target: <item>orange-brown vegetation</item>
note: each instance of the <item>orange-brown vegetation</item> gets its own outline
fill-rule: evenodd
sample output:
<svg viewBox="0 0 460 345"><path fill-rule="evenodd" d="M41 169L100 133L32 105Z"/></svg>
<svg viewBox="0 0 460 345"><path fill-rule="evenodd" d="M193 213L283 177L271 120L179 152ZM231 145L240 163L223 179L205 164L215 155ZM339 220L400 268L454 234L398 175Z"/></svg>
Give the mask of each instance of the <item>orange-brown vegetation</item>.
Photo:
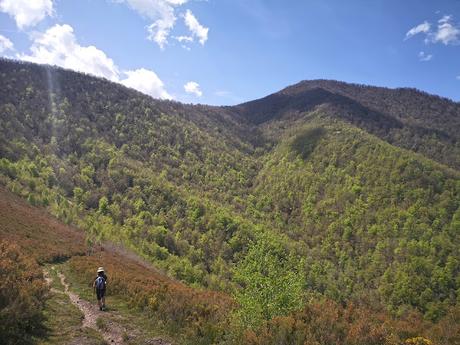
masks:
<svg viewBox="0 0 460 345"><path fill-rule="evenodd" d="M10 342L25 341L17 337L29 338L39 331L47 289L37 262L48 262L68 258L73 277L89 286L94 278L94 268L103 265L109 273L109 294L123 296L133 308L141 308L156 323L192 343L208 344L221 342L226 338L253 345L286 343L293 344L384 345L443 345L460 344L460 309L453 306L437 324L426 321L418 312L412 312L398 319L393 318L381 307L370 307L351 303L346 306L327 300L310 302L301 310L284 317L277 317L265 323L259 329L240 332L230 323L231 312L236 306L232 299L223 293L193 289L160 273L144 262L110 247L91 256L87 256L83 235L75 229L63 224L49 216L44 210L30 206L23 200L2 189L0 195L0 234L3 241L0 245L0 334Z"/></svg>
<svg viewBox="0 0 460 345"><path fill-rule="evenodd" d="M1 244L0 249L0 271L2 278L0 294L12 293L17 295L2 296L0 303L13 307L0 314L2 321L4 316L9 318L14 327L6 323L11 330L20 334L18 327L24 327L21 321L10 317L8 310L25 319L32 316L38 325L44 318L36 316L41 312L43 305L38 306L34 298L43 293L45 287L41 271L36 261L43 263L66 259L70 259L69 263L74 277L83 282L93 283L96 267L103 265L110 274L110 294L120 295L126 298L132 307L141 309L172 332L179 333L188 338L205 340L210 343L221 337L226 327L230 310L233 304L232 300L229 296L222 293L194 289L163 275L147 264L129 255L114 249L110 246L92 256L86 256L83 233L54 219L42 209L28 205L25 201L1 188L0 201L0 237L18 245ZM0 335L5 334L0 325ZM3 279L4 272L9 279ZM20 313L13 308L20 308ZM17 305L16 300L22 302Z"/></svg>
<svg viewBox="0 0 460 345"><path fill-rule="evenodd" d="M267 345L284 343L295 344L373 345L445 345L460 344L460 310L454 308L437 324L424 320L420 313L412 312L398 319L394 319L385 311L353 304L344 307L334 302L326 300L326 301L309 303L304 309L285 317L278 317L269 321L257 331L247 331L245 335L248 344L255 345L263 344Z"/></svg>
<svg viewBox="0 0 460 345"><path fill-rule="evenodd" d="M25 254L32 256L40 263L51 262L68 258L74 255L81 255L85 254L84 237L82 233L63 224L51 216L44 210L30 205L4 188L0 186L0 239L4 239L17 244Z"/></svg>
<svg viewBox="0 0 460 345"><path fill-rule="evenodd" d="M230 319L231 312L236 306L231 298L222 293L193 289L160 273L145 263L108 246L104 250L87 257L83 233L54 219L42 209L34 207L4 189L0 189L0 234L2 241L0 248L0 336L12 343L25 340L17 337L29 338L39 331L47 289L37 262L50 262L69 258L69 266L74 277L89 286L94 278L94 269L102 264L109 273L109 294L124 296L133 308L139 308L152 318L152 323L160 324L172 333L182 335L188 342L205 344L220 343L225 337L249 344L316 344L359 345L443 345L460 344L460 308L453 306L439 322L434 323L424 320L420 313L411 312L398 319L394 318L380 306L370 307L351 303L346 306L327 300L310 302L301 310L284 317L276 317L262 325L259 329L245 331L241 334L233 328Z"/></svg>
<svg viewBox="0 0 460 345"><path fill-rule="evenodd" d="M192 338L205 338L210 342L217 341L222 335L228 320L229 311L233 304L230 297L222 293L193 289L160 274L133 260L127 260L124 256L114 252L104 251L93 256L78 256L71 258L69 262L71 269L81 281L90 285L94 279L96 267L103 265L109 275L108 290L110 294L126 296L132 308L138 308L145 311L149 316L172 332L178 332Z"/></svg>
<svg viewBox="0 0 460 345"><path fill-rule="evenodd" d="M233 107L195 106L153 99L115 83L62 69L0 59L0 183L32 204L45 206L54 215L67 224L76 224L88 233L88 244L108 240L124 244L177 279L192 285L223 291L242 291L240 315L250 315L254 325L302 308L302 295L317 294L342 303L368 298L372 305L382 303L395 317L413 309L423 312L425 318L437 322L459 301L460 283L460 207L460 174L460 104L407 89L385 89L325 81L304 82L262 99ZM276 235L287 255L304 259L306 263L291 270L299 273L294 290L277 273L278 261L270 269L246 270L240 280L234 269L249 266L244 264L257 231ZM269 285L261 289L252 273L269 271ZM38 244L46 248L49 240ZM251 290L245 282L255 283ZM31 240L25 247L33 249Z"/></svg>
<svg viewBox="0 0 460 345"><path fill-rule="evenodd" d="M27 343L33 335L39 334L42 330L43 313L42 313L46 300L48 288L43 278L42 272L35 261L23 255L18 246L6 241L0 241L0 342L3 344L20 344Z"/></svg>

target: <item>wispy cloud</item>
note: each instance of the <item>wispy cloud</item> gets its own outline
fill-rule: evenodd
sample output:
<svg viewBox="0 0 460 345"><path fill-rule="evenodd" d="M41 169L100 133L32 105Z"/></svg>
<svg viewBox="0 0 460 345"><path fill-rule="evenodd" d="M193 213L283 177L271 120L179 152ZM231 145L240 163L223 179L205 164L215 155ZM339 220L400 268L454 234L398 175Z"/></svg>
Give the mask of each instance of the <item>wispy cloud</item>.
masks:
<svg viewBox="0 0 460 345"><path fill-rule="evenodd" d="M405 36L405 40L407 40L418 34L424 34L425 36L424 42L427 44L432 43L441 43L445 45L452 45L460 43L460 25L455 23L452 15L444 15L441 19L440 18L435 26L430 23L426 21L412 28L407 32Z"/></svg>
<svg viewBox="0 0 460 345"><path fill-rule="evenodd" d="M453 16L446 15L438 21L437 31L433 33L432 37L432 41L436 43L439 42L443 43L445 45L454 44L458 44L460 41L460 26L456 26L453 22Z"/></svg>
<svg viewBox="0 0 460 345"><path fill-rule="evenodd" d="M177 40L177 41L182 43L183 42L193 42L193 37L189 36L182 35L184 36L174 36L173 38Z"/></svg>
<svg viewBox="0 0 460 345"><path fill-rule="evenodd" d="M6 51L10 50L14 50L14 46L10 39L0 34L0 54L2 54Z"/></svg>
<svg viewBox="0 0 460 345"><path fill-rule="evenodd" d="M148 32L147 38L157 43L160 48L163 50L168 43L168 38L172 29L173 29L176 21L175 8L184 4L188 1L186 0L115 0L115 2L122 3L126 3L131 8L142 16L154 21L146 27Z"/></svg>
<svg viewBox="0 0 460 345"><path fill-rule="evenodd" d="M178 8L186 4L190 0L111 0L118 3L125 3L131 8L142 16L147 18L153 22L146 26L148 33L147 38L157 44L163 50L168 45L170 36L176 25L177 17L176 12ZM198 20L188 8L183 16L185 24L192 35L172 36L181 43L186 42L193 42L195 36L202 45L207 41L209 28L205 27L200 24Z"/></svg>
<svg viewBox="0 0 460 345"><path fill-rule="evenodd" d="M208 38L208 34L209 28L205 27L199 23L197 19L190 10L187 10L184 16L184 21L186 25L192 34L193 36L197 37L200 43L200 44L204 45Z"/></svg>
<svg viewBox="0 0 460 345"><path fill-rule="evenodd" d="M432 54L427 54L423 51L420 51L418 55L420 61L425 62L432 60L433 56Z"/></svg>
<svg viewBox="0 0 460 345"><path fill-rule="evenodd" d="M425 22L418 25L412 28L406 33L405 40L406 40L420 33L427 33L429 32L431 28L431 24L429 22L425 21Z"/></svg>

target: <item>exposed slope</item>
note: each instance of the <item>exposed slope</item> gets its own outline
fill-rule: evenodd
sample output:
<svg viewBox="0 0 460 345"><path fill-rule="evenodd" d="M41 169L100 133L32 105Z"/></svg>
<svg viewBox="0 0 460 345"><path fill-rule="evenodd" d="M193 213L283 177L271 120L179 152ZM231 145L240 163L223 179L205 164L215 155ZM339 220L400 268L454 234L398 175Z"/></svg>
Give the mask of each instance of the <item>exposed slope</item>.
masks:
<svg viewBox="0 0 460 345"><path fill-rule="evenodd" d="M98 320L104 320L108 317L114 316L112 312L108 311L108 313L100 313L94 304L83 300L76 294L69 289L69 285L63 273L57 271L57 275L64 289L63 293L68 296L72 304L74 304L80 311L83 315L82 326L98 330ZM102 336L106 342L115 345L119 345L123 344L123 334L127 334L125 330L117 323L104 323L103 329L100 330ZM164 345L170 344L168 343Z"/></svg>
<svg viewBox="0 0 460 345"><path fill-rule="evenodd" d="M314 80L301 82L261 99L245 103L232 108L236 113L254 123L267 126L272 122L276 122L283 127L289 127L294 122L312 111L319 110L332 117L345 120L383 139L392 144L418 152L430 158L460 170L460 104L441 97L431 95L412 89L391 89L352 84L327 80Z"/></svg>

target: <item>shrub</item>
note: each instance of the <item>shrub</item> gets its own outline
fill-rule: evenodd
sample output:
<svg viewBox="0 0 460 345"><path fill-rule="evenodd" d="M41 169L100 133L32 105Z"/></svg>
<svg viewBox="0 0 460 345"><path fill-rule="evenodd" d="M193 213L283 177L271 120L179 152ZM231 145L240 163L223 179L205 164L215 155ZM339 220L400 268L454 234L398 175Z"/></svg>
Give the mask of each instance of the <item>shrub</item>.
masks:
<svg viewBox="0 0 460 345"><path fill-rule="evenodd" d="M231 299L222 293L193 289L172 280L140 263L128 260L118 254L108 251L104 251L99 255L91 257L72 257L69 262L72 273L82 283L87 283L88 289L94 278L95 267L104 266L108 275L108 298L112 295L123 296L132 307L142 310L158 325L163 326L169 333L185 337L186 343L201 344L213 344L223 337L228 328L227 324L229 312L233 306Z"/></svg>
<svg viewBox="0 0 460 345"><path fill-rule="evenodd" d="M36 262L22 254L17 246L6 241L0 242L0 338L3 344L11 344L26 343L32 336L40 333L43 329L43 322L44 320L43 311L47 297L48 288L42 274L41 270Z"/></svg>
<svg viewBox="0 0 460 345"><path fill-rule="evenodd" d="M309 302L303 310L294 312L287 316L273 318L265 323L259 328L255 330L247 330L244 334L245 343L253 345L267 345L284 344L301 345L305 344L328 345L430 345L444 345L457 344L458 338L451 336L447 339L447 334L458 334L459 326L450 323L442 330L432 323L422 319L421 314L416 312L407 314L404 318L394 319L382 308L371 308L367 306L349 303L346 307L329 300ZM429 340L424 336L428 336L434 340Z"/></svg>
<svg viewBox="0 0 460 345"><path fill-rule="evenodd" d="M278 316L283 316L296 309L301 309L302 305L304 278L301 273L303 262L300 258L291 254L283 247L282 242L273 235L263 233L257 235L256 241L251 243L246 256L237 266L235 270L235 278L241 285L241 289L236 292L236 298L241 307L237 313L242 323L251 327L258 327L262 321L266 321Z"/></svg>

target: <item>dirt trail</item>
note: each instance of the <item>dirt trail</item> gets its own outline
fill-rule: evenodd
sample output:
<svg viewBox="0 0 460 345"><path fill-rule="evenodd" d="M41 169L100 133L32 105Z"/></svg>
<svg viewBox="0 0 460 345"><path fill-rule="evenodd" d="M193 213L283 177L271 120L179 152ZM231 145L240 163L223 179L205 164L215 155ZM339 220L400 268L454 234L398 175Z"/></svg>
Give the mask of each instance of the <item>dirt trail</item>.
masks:
<svg viewBox="0 0 460 345"><path fill-rule="evenodd" d="M70 291L69 286L64 275L60 271L57 274L65 291L61 291L54 288L50 288L53 293L63 293L67 295L75 306L77 306L84 316L82 326L92 328L99 332L108 344L120 345L124 344L123 337L125 330L118 324L111 320L115 315L109 311L100 311L98 306L96 303L92 304L82 299L76 294ZM49 272L45 270L44 273L44 278L50 286L52 282ZM97 318L103 318L102 329L97 326Z"/></svg>
<svg viewBox="0 0 460 345"><path fill-rule="evenodd" d="M96 324L98 318L104 316L111 316L111 312L106 311L104 312L99 311L99 308L96 303L92 304L80 298L80 297L69 290L69 286L65 279L65 277L62 273L58 272L58 275L67 295L68 295L73 304L74 304L80 309L84 316L83 323L83 327L87 327L92 328L100 332L105 340L110 344L123 344L123 336L124 330L117 324L107 318L104 318L104 325L103 329L98 328L97 323Z"/></svg>
<svg viewBox="0 0 460 345"><path fill-rule="evenodd" d="M54 280L50 277L49 272L50 271L44 270L43 271L44 278L46 282L50 287L51 285ZM52 287L51 286L50 291L54 293L65 294L65 292L58 290Z"/></svg>
<svg viewBox="0 0 460 345"><path fill-rule="evenodd" d="M82 322L82 326L92 328L99 332L108 344L120 345L124 344L123 335L126 334L126 330L119 324L112 320L120 318L120 315L110 311L100 311L96 301L93 304L80 298L78 295L70 291L69 285L66 281L66 277L62 273L57 271L57 274L65 291L61 291L51 287L52 293L57 293L66 294L74 305L77 306L84 316ZM170 342L158 337L144 341L146 345L172 345ZM49 272L45 270L44 273L44 278L50 286L53 280L50 276ZM100 317L103 320L101 329L97 324L97 321Z"/></svg>

